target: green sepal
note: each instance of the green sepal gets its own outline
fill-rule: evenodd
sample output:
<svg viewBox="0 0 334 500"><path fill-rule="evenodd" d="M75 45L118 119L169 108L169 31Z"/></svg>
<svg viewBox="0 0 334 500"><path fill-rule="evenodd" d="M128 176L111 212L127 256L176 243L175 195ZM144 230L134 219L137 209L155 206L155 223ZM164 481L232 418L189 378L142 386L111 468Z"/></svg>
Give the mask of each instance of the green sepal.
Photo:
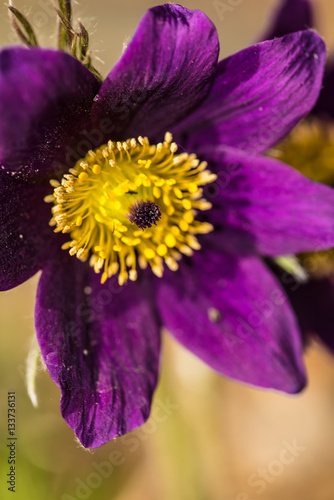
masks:
<svg viewBox="0 0 334 500"><path fill-rule="evenodd" d="M31 25L27 19L19 10L14 7L10 5L8 8L10 10L11 14L12 25L17 35L24 44L30 47L37 46L39 45L37 39L37 38ZM18 25L17 21L20 23L21 27ZM21 26L24 29L22 31Z"/></svg>

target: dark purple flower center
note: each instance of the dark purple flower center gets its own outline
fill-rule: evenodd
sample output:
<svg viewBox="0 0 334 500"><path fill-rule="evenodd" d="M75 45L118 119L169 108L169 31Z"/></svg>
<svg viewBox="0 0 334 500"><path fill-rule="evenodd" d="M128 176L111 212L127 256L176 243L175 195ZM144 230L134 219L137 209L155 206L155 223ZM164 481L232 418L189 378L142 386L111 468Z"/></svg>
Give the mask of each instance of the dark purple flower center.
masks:
<svg viewBox="0 0 334 500"><path fill-rule="evenodd" d="M133 223L137 225L141 229L146 229L151 227L156 224L161 217L161 211L160 207L153 202L149 201L141 201L136 202L131 206L129 214L127 214L127 218Z"/></svg>

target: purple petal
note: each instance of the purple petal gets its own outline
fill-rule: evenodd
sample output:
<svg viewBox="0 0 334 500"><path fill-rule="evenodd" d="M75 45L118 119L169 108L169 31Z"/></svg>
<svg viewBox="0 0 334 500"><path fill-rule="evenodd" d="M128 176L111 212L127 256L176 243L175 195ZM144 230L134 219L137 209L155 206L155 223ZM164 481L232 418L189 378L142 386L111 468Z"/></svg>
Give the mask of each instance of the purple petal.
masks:
<svg viewBox="0 0 334 500"><path fill-rule="evenodd" d="M45 261L50 257L56 244L61 245L61 240L56 237L49 225L51 217L50 205L45 204L43 197L51 191L49 187L28 184L20 182L7 174L0 173L0 291L7 290L20 284L28 279L41 269Z"/></svg>
<svg viewBox="0 0 334 500"><path fill-rule="evenodd" d="M206 188L205 197L213 203L213 208L207 213L211 223L220 231L215 238L225 248L240 252L254 252L269 256L275 256L329 248L334 246L334 193L333 189L308 179L290 167L270 158L252 155L229 148L217 148L213 153L209 148L201 151L201 158L207 160L211 169L219 176L214 184Z"/></svg>
<svg viewBox="0 0 334 500"><path fill-rule="evenodd" d="M263 37L260 38L263 40L268 40L277 37L281 37L287 34L314 27L314 15L312 6L309 0L281 0L276 12L274 12L273 18L269 28Z"/></svg>
<svg viewBox="0 0 334 500"><path fill-rule="evenodd" d="M253 153L265 151L285 136L305 114L311 110L319 94L322 80L326 49L324 43L316 33L304 31L288 35L282 38L260 43L244 50L220 62L214 84L208 97L199 109L192 113L181 123L171 130L174 134L174 139L189 151L196 151L200 146L222 144L246 150Z"/></svg>
<svg viewBox="0 0 334 500"><path fill-rule="evenodd" d="M334 284L333 277L329 278L313 278L306 283L298 283L291 275L284 271L275 269L276 274L278 275L288 297L297 316L302 333L305 341L312 335L317 335L331 351L334 355Z"/></svg>
<svg viewBox="0 0 334 500"><path fill-rule="evenodd" d="M152 141L161 140L170 126L186 115L206 97L216 70L219 46L216 30L211 21L199 10L192 11L177 5L168 4L150 9L142 19L132 40L118 63L105 80L93 108L97 127L105 131L107 139L124 139L146 134Z"/></svg>
<svg viewBox="0 0 334 500"><path fill-rule="evenodd" d="M149 415L152 395L157 382L160 344L159 326L156 314L153 308L150 288L144 279L119 287L115 279L108 280L104 285L100 285L100 276L95 274L90 267L64 252L44 269L38 288L36 310L36 329L43 358L53 380L61 389L61 410L63 417L85 447L94 448L102 445L114 438L130 431L145 422Z"/></svg>
<svg viewBox="0 0 334 500"><path fill-rule="evenodd" d="M67 169L91 147L84 144L85 138L84 131L90 130L90 112L93 100L99 88L97 80L82 64L66 53L54 50L34 48L28 49L16 47L4 49L0 52L0 168L8 172L13 172L22 179L43 178Z"/></svg>
<svg viewBox="0 0 334 500"><path fill-rule="evenodd" d="M318 115L326 119L330 118L334 120L334 66L334 60L332 59L327 62L324 75L323 82L323 87L320 94L319 98L315 106L312 111L312 115Z"/></svg>
<svg viewBox="0 0 334 500"><path fill-rule="evenodd" d="M298 328L287 298L277 282L261 261L254 257L242 258L236 255L217 253L207 249L199 252L181 266L179 271L175 273L168 272L157 284L157 296L158 306L164 323L168 330L188 349L218 372L241 381L258 386L293 393L300 391L305 383L305 377L302 359L302 347Z"/></svg>

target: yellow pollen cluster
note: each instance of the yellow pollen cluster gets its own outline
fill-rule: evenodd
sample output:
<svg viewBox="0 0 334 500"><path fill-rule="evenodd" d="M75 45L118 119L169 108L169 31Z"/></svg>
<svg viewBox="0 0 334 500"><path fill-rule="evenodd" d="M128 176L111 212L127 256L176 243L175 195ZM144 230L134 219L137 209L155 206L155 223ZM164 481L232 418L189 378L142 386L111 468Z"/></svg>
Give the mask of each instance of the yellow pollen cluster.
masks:
<svg viewBox="0 0 334 500"><path fill-rule="evenodd" d="M164 142L152 146L146 137L119 142L110 141L105 145L91 151L62 177L61 183L55 180L49 181L54 188L53 194L45 198L45 202L53 202L51 226L55 226L55 232L69 233L71 240L65 243L62 248L69 249L69 253L83 261L87 260L97 273L102 272L101 280L102 284L113 275L119 273L118 280L120 285L124 284L128 278L134 281L137 277L137 262L143 270L149 264L155 274L161 278L164 262L173 271L177 270L182 254L191 256L194 250L200 249L200 245L195 235L213 231L213 225L195 220L198 210L207 210L212 207L203 197L202 186L215 180L217 176L208 171L206 162L200 163L194 154L176 154L177 148L170 133L166 133ZM155 203L161 209L161 217L157 223L146 229L140 229L127 218L131 208L140 201Z"/></svg>

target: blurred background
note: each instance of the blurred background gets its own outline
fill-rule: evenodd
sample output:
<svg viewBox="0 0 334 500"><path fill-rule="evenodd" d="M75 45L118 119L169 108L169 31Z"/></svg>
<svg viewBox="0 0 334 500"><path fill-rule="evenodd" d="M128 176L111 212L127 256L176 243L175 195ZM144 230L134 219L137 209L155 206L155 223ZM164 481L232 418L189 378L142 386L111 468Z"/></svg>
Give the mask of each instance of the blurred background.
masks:
<svg viewBox="0 0 334 500"><path fill-rule="evenodd" d="M16 500L44 499L71 500L76 499L125 500L252 500L259 498L266 500L334 500L334 360L320 345L312 344L305 355L310 385L301 395L294 397L253 389L219 377L168 337L164 336L164 343L161 381L155 397L151 419L147 424L127 437L118 439L93 452L82 450L61 417L59 409L59 391L46 372L40 371L37 381L38 409L33 407L28 397L25 382L25 363L34 334L33 316L37 276L18 288L0 295L0 499L12 498L13 493L7 491L6 476L8 472L6 440L7 434L7 391L15 391L17 408L17 467ZM104 76L120 56L123 44L129 40L144 12L156 3L151 1L119 0L83 0L75 4L74 14L82 20L91 34L96 65ZM202 9L215 23L219 33L222 57L237 51L257 40L264 31L276 2L272 0L224 0L231 8L222 18L216 8L219 2L184 0L184 7ZM52 8L52 0L16 0L14 5L28 15L43 45L53 46L55 19ZM330 47L334 45L334 0L317 0L318 27ZM17 43L10 30L6 7L3 3L0 7L0 46Z"/></svg>

